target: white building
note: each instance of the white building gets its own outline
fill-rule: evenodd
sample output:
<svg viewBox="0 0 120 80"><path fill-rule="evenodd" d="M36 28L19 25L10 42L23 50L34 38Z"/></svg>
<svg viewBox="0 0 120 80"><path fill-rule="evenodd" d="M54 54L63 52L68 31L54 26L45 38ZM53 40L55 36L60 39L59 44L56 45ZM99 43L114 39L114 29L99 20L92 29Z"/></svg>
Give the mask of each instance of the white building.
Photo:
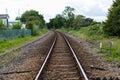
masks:
<svg viewBox="0 0 120 80"><path fill-rule="evenodd" d="M8 26L8 22L9 16L8 14L0 14L0 19L2 19L3 23L4 24Z"/></svg>

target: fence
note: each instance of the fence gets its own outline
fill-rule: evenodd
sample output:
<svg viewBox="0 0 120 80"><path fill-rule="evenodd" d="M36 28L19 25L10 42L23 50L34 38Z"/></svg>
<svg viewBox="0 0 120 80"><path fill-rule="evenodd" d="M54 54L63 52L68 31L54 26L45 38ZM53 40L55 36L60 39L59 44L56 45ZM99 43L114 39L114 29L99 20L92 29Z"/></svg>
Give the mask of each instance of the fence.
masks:
<svg viewBox="0 0 120 80"><path fill-rule="evenodd" d="M27 29L28 30L23 30L15 29L13 30L0 30L0 42L5 40L9 40L17 38L22 37L30 36L31 34L31 30Z"/></svg>

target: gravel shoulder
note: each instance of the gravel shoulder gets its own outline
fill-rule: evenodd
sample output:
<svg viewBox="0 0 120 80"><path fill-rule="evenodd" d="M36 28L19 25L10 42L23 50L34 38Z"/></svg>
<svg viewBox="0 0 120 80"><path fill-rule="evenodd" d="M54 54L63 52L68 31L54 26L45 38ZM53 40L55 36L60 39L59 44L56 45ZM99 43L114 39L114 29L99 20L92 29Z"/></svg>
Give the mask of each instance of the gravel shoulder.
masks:
<svg viewBox="0 0 120 80"><path fill-rule="evenodd" d="M54 33L51 31L47 33L47 34L36 41L16 51L10 53L10 54L15 53L17 53L17 55L13 56L11 60L10 60L2 66L0 66L0 80L33 80L39 69L42 63L42 62L46 56L47 51L49 48L53 39L54 39Z"/></svg>
<svg viewBox="0 0 120 80"><path fill-rule="evenodd" d="M75 51L78 56L81 63L85 68L86 72L89 76L89 78L95 78L99 77L102 78L106 77L108 80L111 76L112 77L115 79L115 78L119 78L120 80L120 67L119 69L116 65L109 63L111 62L107 62L101 55L98 54L100 53L97 53L98 49L94 47L94 45L85 40L77 38L71 35L66 34L69 38L69 40Z"/></svg>

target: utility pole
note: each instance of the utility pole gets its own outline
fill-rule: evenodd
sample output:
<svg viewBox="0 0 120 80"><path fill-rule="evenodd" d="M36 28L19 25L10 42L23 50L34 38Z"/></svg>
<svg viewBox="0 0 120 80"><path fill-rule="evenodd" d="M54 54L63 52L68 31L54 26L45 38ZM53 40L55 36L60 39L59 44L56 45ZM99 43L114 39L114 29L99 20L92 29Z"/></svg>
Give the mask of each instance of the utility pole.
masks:
<svg viewBox="0 0 120 80"><path fill-rule="evenodd" d="M9 17L6 18L7 26L8 27L9 26L8 19ZM5 13L6 11L6 15L8 15L8 9L6 7Z"/></svg>

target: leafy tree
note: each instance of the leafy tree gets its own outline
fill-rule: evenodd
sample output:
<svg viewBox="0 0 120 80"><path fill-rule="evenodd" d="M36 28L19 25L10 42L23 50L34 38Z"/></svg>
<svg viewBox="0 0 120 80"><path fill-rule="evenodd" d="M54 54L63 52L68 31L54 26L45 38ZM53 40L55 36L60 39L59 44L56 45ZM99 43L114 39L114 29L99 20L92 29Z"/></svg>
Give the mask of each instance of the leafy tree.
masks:
<svg viewBox="0 0 120 80"><path fill-rule="evenodd" d="M75 9L70 7L71 6L66 6L64 11L62 13L66 21L65 25L63 26L67 27L65 28L72 27L73 19L74 21L74 13L73 13Z"/></svg>
<svg viewBox="0 0 120 80"><path fill-rule="evenodd" d="M47 24L48 28L55 28L55 29L64 27L64 25L65 19L61 16L63 15L58 14L57 16L56 14L56 17L52 19L49 20L51 21Z"/></svg>
<svg viewBox="0 0 120 80"><path fill-rule="evenodd" d="M80 29L80 27L83 27L83 23L85 20L85 16L81 15L77 15L73 21L74 30L75 29Z"/></svg>
<svg viewBox="0 0 120 80"><path fill-rule="evenodd" d="M86 18L84 22L84 27L88 26L92 24L93 24L94 20L93 22L93 19L89 18Z"/></svg>
<svg viewBox="0 0 120 80"><path fill-rule="evenodd" d="M27 24L27 22L32 21L34 22L34 20L38 20L40 22L36 23L35 21L35 23L40 25L43 26L45 25L45 23L44 19L42 15L37 12L39 11L31 10L29 11L27 11L23 13L20 19L20 21Z"/></svg>
<svg viewBox="0 0 120 80"><path fill-rule="evenodd" d="M73 21L74 30L75 29L80 29L82 27L86 27L92 24L93 23L93 19L89 18L84 17L86 16L81 15L77 15Z"/></svg>
<svg viewBox="0 0 120 80"><path fill-rule="evenodd" d="M35 31L33 30L35 30L39 31L37 30L38 28L36 29L35 29L35 25L38 25L38 27L39 25L39 29L44 27L45 26L45 22L43 16L42 15L37 12L39 11L31 10L29 11L27 11L23 13L20 19L21 22L26 24L26 26L28 29L32 29L32 34L36 35L34 33Z"/></svg>
<svg viewBox="0 0 120 80"><path fill-rule="evenodd" d="M116 36L120 36L120 0L117 0L113 1L113 4L109 10L108 17L107 15L107 20L102 24L104 24L103 29L105 34L106 32L107 35Z"/></svg>

